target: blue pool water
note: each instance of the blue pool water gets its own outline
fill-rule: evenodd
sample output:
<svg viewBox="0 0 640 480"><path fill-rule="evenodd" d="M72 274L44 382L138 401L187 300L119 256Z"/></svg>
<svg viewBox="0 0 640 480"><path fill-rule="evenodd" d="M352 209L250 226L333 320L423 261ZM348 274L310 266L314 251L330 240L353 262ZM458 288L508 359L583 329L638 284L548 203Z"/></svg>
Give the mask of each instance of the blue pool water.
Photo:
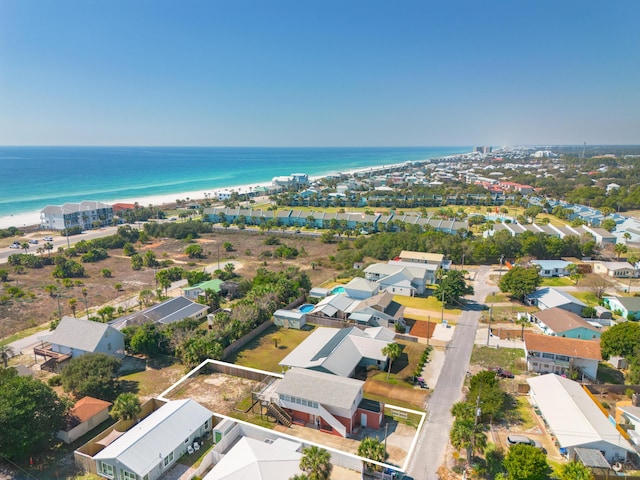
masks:
<svg viewBox="0 0 640 480"><path fill-rule="evenodd" d="M344 286L337 286L332 289L331 292L332 295L344 293L345 291L345 290Z"/></svg>
<svg viewBox="0 0 640 480"><path fill-rule="evenodd" d="M303 313L307 313L311 312L314 308L315 306L311 304L302 304L298 309L299 311Z"/></svg>

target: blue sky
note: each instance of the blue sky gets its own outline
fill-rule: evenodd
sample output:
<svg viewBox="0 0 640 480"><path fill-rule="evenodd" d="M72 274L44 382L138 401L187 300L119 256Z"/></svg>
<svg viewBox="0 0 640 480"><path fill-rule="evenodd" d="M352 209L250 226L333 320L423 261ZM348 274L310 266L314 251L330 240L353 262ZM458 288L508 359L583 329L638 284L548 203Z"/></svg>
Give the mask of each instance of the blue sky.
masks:
<svg viewBox="0 0 640 480"><path fill-rule="evenodd" d="M640 143L640 3L636 0L609 1L535 0L484 1L274 0L103 0L0 0L0 145L144 145L317 146L474 145Z"/></svg>

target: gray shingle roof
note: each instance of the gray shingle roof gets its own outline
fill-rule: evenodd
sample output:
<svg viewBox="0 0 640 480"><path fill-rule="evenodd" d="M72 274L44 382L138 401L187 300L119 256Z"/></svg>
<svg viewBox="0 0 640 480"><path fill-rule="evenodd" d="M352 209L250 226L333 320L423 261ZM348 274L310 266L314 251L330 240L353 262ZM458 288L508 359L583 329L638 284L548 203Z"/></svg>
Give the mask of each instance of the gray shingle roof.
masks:
<svg viewBox="0 0 640 480"><path fill-rule="evenodd" d="M68 347L87 352L94 352L100 341L108 330L110 334L122 336L122 334L108 324L64 316L56 329L52 334L40 337L41 340L57 345Z"/></svg>

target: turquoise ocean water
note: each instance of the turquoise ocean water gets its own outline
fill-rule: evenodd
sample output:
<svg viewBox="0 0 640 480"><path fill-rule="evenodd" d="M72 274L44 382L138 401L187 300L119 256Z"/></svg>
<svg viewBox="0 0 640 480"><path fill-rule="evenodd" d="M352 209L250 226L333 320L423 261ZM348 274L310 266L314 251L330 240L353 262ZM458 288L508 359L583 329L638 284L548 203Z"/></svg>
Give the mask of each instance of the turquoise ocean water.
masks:
<svg viewBox="0 0 640 480"><path fill-rule="evenodd" d="M469 152L470 147L398 147L376 148L279 148L203 147L0 147L0 217L37 211L47 205L92 200L111 202L121 199L138 199L144 205L144 197L174 194L199 191L208 192L227 187L249 184L269 184L273 176L303 173L314 176L375 166L387 165Z"/></svg>

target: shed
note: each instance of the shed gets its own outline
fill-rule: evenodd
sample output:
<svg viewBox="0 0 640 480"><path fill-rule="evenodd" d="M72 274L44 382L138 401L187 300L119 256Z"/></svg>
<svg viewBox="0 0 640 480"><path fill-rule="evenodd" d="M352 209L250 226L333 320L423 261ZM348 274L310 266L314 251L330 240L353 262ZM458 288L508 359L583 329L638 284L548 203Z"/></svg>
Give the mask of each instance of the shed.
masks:
<svg viewBox="0 0 640 480"><path fill-rule="evenodd" d="M299 311L279 309L275 311L273 315L274 323L277 326L294 329L300 329L305 326L306 322L306 314Z"/></svg>

